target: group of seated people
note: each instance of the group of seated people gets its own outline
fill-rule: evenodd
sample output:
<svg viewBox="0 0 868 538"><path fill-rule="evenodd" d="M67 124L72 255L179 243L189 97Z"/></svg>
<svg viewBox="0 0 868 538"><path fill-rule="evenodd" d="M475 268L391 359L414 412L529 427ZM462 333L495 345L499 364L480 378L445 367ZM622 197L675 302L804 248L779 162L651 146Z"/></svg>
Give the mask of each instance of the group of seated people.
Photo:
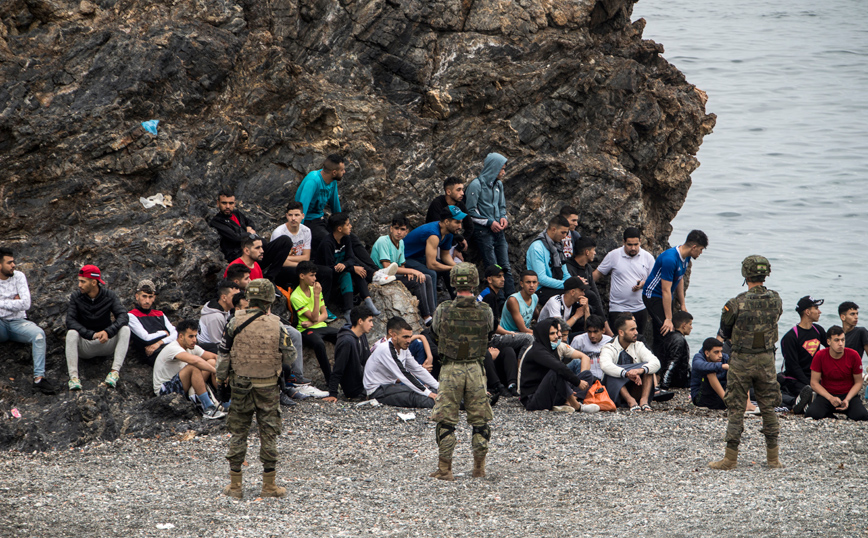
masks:
<svg viewBox="0 0 868 538"><path fill-rule="evenodd" d="M690 388L693 404L722 410L728 358L721 341L710 337L691 361L687 337L692 332L692 315L686 312L683 276L691 259L699 256L709 241L702 231L692 230L684 244L667 250L656 259L640 246L640 231L632 226L623 231L623 246L608 252L595 270L596 242L578 233L579 211L566 204L530 244L517 283L497 248L504 229L502 178L505 159L493 153L486 160L483 174L468 186L469 205L465 205L465 184L454 176L443 181L444 194L431 201L424 223L414 228L403 213L392 217L388 231L368 249L354 232L350 215L342 210L337 186L346 171L342 155L328 155L321 169L309 172L286 207L285 220L267 238L257 233L252 219L237 208L233 191L224 188L217 195L218 212L208 222L219 234L220 250L228 263L214 297L201 308L200 320L183 320L175 327L162 312L153 308L157 290L150 279L137 283L132 311L124 308L116 294L107 288L96 265L84 265L78 275L78 291L71 296L67 316L66 353L70 390L81 390L78 358L114 357L104 385L115 387L130 344L153 366L154 393L187 393L207 418L220 418L229 402L219 402L213 389L217 347L231 315L247 307L243 292L251 279L268 278L280 291L272 309L283 318L296 350L312 349L328 388L322 391L305 378L302 352L285 375L287 386L281 402L314 397L336 402L341 387L346 398L375 398L383 404L432 408L436 396L439 365L434 335L427 328L415 336L408 322L398 316L387 321L387 336L370 346L366 338L380 313L369 293L377 273L398 280L417 300L422 325L429 326L441 296L454 295L448 284L448 271L467 254L469 237L487 264L477 300L489 304L499 322L489 336L489 346L483 362L491 398L518 397L527 410L553 409L595 412L598 406L583 403L589 387L598 381L615 404L645 412L672 387ZM843 326L824 331L818 324L820 302L805 296L796 307L802 319L781 341L785 368L779 377L786 407L817 419L839 410L860 421L865 413L858 395L861 384L861 353L868 350L868 330L857 326L858 306L846 301L839 310ZM24 318L31 301L25 277L15 267L11 251L2 248L0 268L0 339L33 343L34 388L50 394L57 389L44 375L45 337L40 328ZM646 347L643 337L649 317L653 326L653 346ZM605 277L609 279L607 309L597 283ZM332 311L339 311L346 323L340 330L328 324L337 317ZM853 372L850 386L842 378L845 363ZM329 358L326 341L334 345L333 357ZM845 342L844 352L836 348L839 339Z"/></svg>

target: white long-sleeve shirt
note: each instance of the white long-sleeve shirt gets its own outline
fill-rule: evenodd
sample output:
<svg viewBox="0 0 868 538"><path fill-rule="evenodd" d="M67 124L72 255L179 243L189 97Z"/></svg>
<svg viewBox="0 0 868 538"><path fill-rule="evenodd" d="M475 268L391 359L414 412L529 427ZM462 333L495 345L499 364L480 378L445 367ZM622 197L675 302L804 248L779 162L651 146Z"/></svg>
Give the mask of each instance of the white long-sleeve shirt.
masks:
<svg viewBox="0 0 868 538"><path fill-rule="evenodd" d="M605 375L619 378L626 377L626 371L622 366L618 365L618 357L623 349L617 337L602 348L599 359L601 369ZM626 350L627 354L633 359L633 363L646 363L644 367L647 373L656 373L660 368L660 363L658 358L641 342L637 341L629 345Z"/></svg>
<svg viewBox="0 0 868 538"><path fill-rule="evenodd" d="M391 338L385 342L375 346L365 365L363 383L366 392L369 396L382 386L394 384L400 382L414 391L427 396L434 390L439 389L439 384L436 379L415 360L409 350L401 350L395 347L399 359L407 372L413 375L422 383L428 387L423 391L405 377L391 355L390 346Z"/></svg>
<svg viewBox="0 0 868 538"><path fill-rule="evenodd" d="M0 318L5 319L22 319L26 318L26 311L31 307L31 297L26 277L21 271L14 271L12 276L4 280L0 280ZM13 299L17 295L20 299Z"/></svg>

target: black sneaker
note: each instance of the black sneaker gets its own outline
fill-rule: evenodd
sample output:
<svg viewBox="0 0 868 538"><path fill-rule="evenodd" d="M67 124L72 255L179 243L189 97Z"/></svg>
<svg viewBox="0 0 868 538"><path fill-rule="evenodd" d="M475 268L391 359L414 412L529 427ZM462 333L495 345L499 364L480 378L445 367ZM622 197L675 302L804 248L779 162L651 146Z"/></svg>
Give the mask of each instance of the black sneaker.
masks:
<svg viewBox="0 0 868 538"><path fill-rule="evenodd" d="M519 397L520 395L516 384L512 382L507 388L507 389L512 397Z"/></svg>
<svg viewBox="0 0 868 538"><path fill-rule="evenodd" d="M312 382L302 375L293 373L290 377L289 380L290 383L299 385L308 384Z"/></svg>
<svg viewBox="0 0 868 538"><path fill-rule="evenodd" d="M46 394L55 394L58 388L50 382L45 376L40 381L36 382L35 380L33 383L33 388Z"/></svg>
<svg viewBox="0 0 868 538"><path fill-rule="evenodd" d="M812 402L813 396L813 391L810 385L806 385L800 392L798 397L792 410L794 414L802 414L807 406Z"/></svg>
<svg viewBox="0 0 868 538"><path fill-rule="evenodd" d="M500 399L501 395L499 391L496 391L492 393L489 393L489 397L490 407L494 407ZM463 406L463 401L462 404Z"/></svg>
<svg viewBox="0 0 868 538"><path fill-rule="evenodd" d="M511 394L509 390L504 385L500 384L497 389L501 397L507 398L511 396Z"/></svg>
<svg viewBox="0 0 868 538"><path fill-rule="evenodd" d="M287 407L292 407L298 405L295 401L284 392L281 392L280 397L280 404Z"/></svg>

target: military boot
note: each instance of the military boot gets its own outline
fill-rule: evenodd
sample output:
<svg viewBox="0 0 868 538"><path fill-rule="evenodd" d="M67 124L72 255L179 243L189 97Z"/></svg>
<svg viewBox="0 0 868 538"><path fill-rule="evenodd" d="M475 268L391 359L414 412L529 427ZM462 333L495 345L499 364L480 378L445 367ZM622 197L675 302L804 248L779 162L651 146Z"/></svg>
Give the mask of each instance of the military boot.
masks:
<svg viewBox="0 0 868 538"><path fill-rule="evenodd" d="M286 488L275 485L275 481L276 471L271 471L262 473L262 488L260 494L261 497L283 497L286 493Z"/></svg>
<svg viewBox="0 0 868 538"><path fill-rule="evenodd" d="M230 485L225 486L223 490L223 494L237 499L242 499L243 494L242 491L242 471L230 471L230 478L231 482Z"/></svg>
<svg viewBox="0 0 868 538"><path fill-rule="evenodd" d="M486 456L484 455L480 456L474 455L474 465L472 473L472 478L485 478L485 462Z"/></svg>
<svg viewBox="0 0 868 538"><path fill-rule="evenodd" d="M779 447L772 448L767 448L767 463L769 468L782 468L784 467L779 460Z"/></svg>
<svg viewBox="0 0 868 538"><path fill-rule="evenodd" d="M724 459L717 461L711 462L707 465L712 469L725 470L729 470L734 469L737 465L738 449L726 448Z"/></svg>
<svg viewBox="0 0 868 538"><path fill-rule="evenodd" d="M433 472L428 476L435 478L447 481L453 481L454 477L452 471L452 460L447 460L440 457L437 471Z"/></svg>

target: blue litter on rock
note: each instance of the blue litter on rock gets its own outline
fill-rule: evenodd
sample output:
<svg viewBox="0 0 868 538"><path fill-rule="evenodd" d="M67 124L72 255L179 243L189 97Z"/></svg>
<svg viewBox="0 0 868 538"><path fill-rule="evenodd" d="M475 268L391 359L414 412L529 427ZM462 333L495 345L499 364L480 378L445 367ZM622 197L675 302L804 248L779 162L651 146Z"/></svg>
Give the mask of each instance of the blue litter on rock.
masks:
<svg viewBox="0 0 868 538"><path fill-rule="evenodd" d="M160 120L150 120L141 123L142 127L148 132L153 135L157 136L157 126Z"/></svg>

